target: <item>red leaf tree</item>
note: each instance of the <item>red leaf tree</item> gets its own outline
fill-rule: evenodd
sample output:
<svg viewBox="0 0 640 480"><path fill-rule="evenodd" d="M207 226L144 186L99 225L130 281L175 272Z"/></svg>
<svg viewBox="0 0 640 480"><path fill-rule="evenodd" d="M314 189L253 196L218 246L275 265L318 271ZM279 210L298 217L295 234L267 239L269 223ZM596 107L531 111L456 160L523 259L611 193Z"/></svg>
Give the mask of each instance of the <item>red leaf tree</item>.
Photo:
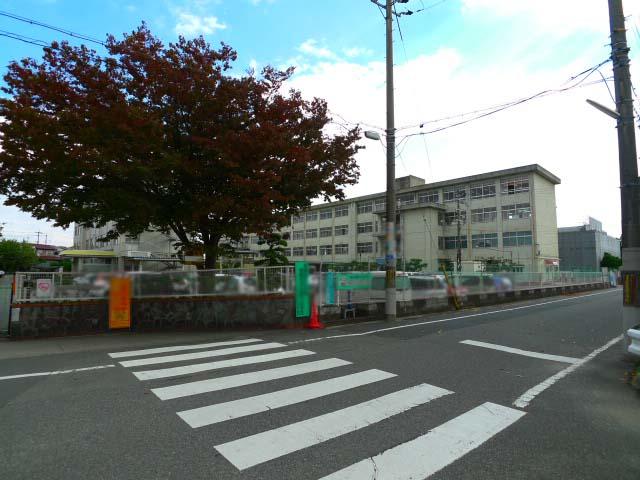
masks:
<svg viewBox="0 0 640 480"><path fill-rule="evenodd" d="M309 206L313 198L344 198L343 186L356 183L359 174L355 158L359 133L357 127L331 136L327 130L331 121L325 100L306 101L298 91L282 92L294 69L280 71L267 66L258 77L250 71L241 77L229 74L237 55L227 44L213 50L202 37L164 45L143 25L120 41L110 35L106 43L107 55L102 56L84 46L74 47L63 41L44 49L43 60L25 59L10 64L5 78L5 98L0 99L0 131L2 147L0 154L0 193L7 196L6 204L16 206L38 218L51 220L65 228L74 222L86 226L114 225L106 239L123 233L136 234L149 229L175 234L184 253L206 252L206 267L214 267L223 239L236 240L249 231L266 234L288 223L289 216Z"/></svg>

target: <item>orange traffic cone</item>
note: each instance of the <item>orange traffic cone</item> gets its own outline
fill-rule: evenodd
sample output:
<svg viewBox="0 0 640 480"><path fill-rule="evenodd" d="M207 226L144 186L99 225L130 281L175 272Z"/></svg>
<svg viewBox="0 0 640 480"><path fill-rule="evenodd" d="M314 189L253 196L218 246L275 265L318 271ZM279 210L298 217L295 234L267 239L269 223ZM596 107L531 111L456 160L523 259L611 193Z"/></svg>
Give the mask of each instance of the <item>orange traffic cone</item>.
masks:
<svg viewBox="0 0 640 480"><path fill-rule="evenodd" d="M312 302L311 313L310 319L308 323L305 327L311 329L322 329L326 326L320 322L319 318L319 314L317 305L314 298Z"/></svg>

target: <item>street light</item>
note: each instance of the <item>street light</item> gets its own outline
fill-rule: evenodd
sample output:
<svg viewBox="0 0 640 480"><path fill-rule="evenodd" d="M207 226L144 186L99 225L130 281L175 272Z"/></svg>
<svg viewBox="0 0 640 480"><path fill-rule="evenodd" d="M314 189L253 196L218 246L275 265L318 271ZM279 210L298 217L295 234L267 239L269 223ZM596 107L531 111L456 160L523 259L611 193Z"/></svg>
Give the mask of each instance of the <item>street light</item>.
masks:
<svg viewBox="0 0 640 480"><path fill-rule="evenodd" d="M381 138L379 133L371 130L368 130L364 132L365 137L368 139L379 141Z"/></svg>
<svg viewBox="0 0 640 480"><path fill-rule="evenodd" d="M617 112L601 104L590 99L586 99L586 102L590 105L609 116L617 120L620 119L620 114Z"/></svg>

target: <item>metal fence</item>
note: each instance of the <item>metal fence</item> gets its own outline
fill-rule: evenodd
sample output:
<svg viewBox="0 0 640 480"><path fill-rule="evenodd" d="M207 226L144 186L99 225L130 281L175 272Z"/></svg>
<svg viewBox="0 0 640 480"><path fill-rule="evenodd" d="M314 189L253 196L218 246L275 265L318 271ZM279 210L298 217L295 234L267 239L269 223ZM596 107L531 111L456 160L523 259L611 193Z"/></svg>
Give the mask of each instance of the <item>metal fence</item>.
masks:
<svg viewBox="0 0 640 480"><path fill-rule="evenodd" d="M461 298L471 295L491 294L554 287L562 287L570 285L577 285L609 283L609 277L601 272L507 272L485 273L453 273L445 275L441 272L435 273L422 272L418 273L398 273L396 279L396 297L398 302L421 300L433 302L447 302L448 298L454 295ZM317 287L317 298L320 305L331 305L346 306L356 304L380 303L385 301L385 272L323 272L318 274Z"/></svg>
<svg viewBox="0 0 640 480"><path fill-rule="evenodd" d="M294 291L294 266L282 267L258 267L250 269L233 269L151 272L128 272L124 273L112 272L89 273L85 272L50 272L46 273L22 272L15 274L16 286L14 302L32 302L56 300L95 300L108 298L110 281L113 276L124 275L132 279L132 298L167 296L241 295L257 295L273 293L290 293Z"/></svg>

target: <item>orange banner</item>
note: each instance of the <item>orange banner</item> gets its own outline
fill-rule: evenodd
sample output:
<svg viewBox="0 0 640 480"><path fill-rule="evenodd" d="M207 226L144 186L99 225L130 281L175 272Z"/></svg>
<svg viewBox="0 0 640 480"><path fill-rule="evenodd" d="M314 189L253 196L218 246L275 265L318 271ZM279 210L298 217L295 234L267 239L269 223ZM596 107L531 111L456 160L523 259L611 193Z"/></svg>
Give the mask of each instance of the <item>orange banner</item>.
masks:
<svg viewBox="0 0 640 480"><path fill-rule="evenodd" d="M110 282L109 301L109 329L131 328L131 279L127 277L112 277Z"/></svg>

